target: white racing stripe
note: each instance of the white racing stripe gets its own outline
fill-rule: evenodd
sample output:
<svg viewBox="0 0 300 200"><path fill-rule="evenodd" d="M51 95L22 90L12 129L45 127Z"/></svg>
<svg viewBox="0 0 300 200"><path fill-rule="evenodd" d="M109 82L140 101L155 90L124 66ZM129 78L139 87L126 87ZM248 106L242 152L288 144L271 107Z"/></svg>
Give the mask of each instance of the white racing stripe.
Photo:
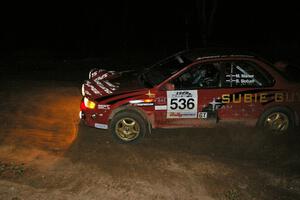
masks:
<svg viewBox="0 0 300 200"><path fill-rule="evenodd" d="M108 94L112 94L112 91L105 87L101 82L99 78L95 78L97 79L94 79L95 83L103 90Z"/></svg>

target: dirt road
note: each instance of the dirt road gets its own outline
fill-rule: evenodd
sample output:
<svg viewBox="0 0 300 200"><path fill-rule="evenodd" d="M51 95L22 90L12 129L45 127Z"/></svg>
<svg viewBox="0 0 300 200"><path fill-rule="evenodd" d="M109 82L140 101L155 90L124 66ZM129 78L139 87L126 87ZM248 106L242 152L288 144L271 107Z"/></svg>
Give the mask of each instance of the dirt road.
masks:
<svg viewBox="0 0 300 200"><path fill-rule="evenodd" d="M152 135L146 137L141 143L134 145L122 145L114 143L109 134L105 131L87 127L79 123L78 118L80 95L80 86L75 83L58 82L6 81L1 84L0 96L2 100L0 104L1 113L0 118L0 199L73 199L199 199L203 200L216 199L229 200L244 199L300 199L300 156L299 137L276 137L260 132L239 127L222 129L195 129L155 130Z"/></svg>

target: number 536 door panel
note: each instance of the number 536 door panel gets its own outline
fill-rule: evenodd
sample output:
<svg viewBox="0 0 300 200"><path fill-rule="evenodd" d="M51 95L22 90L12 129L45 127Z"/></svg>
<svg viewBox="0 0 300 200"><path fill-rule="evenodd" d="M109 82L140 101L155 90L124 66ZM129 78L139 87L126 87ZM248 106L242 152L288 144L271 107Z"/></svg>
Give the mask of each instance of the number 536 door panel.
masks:
<svg viewBox="0 0 300 200"><path fill-rule="evenodd" d="M156 121L158 126L163 127L175 127L186 126L188 125L192 127L201 126L209 126L214 125L218 120L222 120L226 118L235 119L241 119L241 108L242 104L230 104L224 105L222 102L222 94L227 93L226 89L200 89L198 90L184 90L162 91L158 92L157 100L164 100L162 101L156 101L155 112Z"/></svg>
<svg viewBox="0 0 300 200"><path fill-rule="evenodd" d="M168 127L172 126L177 127L189 125L194 126L199 126L198 113L198 90L173 90L171 91L159 91L156 97L155 115L158 126L164 127Z"/></svg>

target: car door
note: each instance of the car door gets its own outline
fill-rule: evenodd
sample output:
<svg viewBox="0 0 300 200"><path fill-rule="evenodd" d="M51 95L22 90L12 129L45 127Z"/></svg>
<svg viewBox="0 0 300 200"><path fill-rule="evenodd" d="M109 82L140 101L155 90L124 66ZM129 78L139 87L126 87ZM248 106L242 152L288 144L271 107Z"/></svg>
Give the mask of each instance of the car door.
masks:
<svg viewBox="0 0 300 200"><path fill-rule="evenodd" d="M161 127L187 127L210 126L215 125L218 119L218 109L222 107L221 98L224 91L221 87L221 70L218 64L219 63L209 62L199 64L195 64L191 66L185 71L179 74L167 83L173 87L163 87L158 92L156 98L155 116L157 124Z"/></svg>
<svg viewBox="0 0 300 200"><path fill-rule="evenodd" d="M167 126L172 127L184 126L184 127L207 126L213 126L218 122L237 122L246 121L252 118L257 118L259 114L263 109L265 92L269 90L268 88L273 82L266 72L262 71L258 64L251 60L240 58L221 58L208 61L203 61L197 64L191 66L168 82L173 87L166 87L158 92L157 101L157 107L155 115L159 125L163 127Z"/></svg>
<svg viewBox="0 0 300 200"><path fill-rule="evenodd" d="M237 57L235 58L225 58L212 61L211 64L220 70L220 82L219 87L214 86L213 88L205 87L200 88L198 92L199 100L199 119L206 120L215 118L219 122L228 122L232 123L236 122L251 123L249 119L256 119L263 110L268 97L269 88L273 83L272 79L253 59Z"/></svg>
<svg viewBox="0 0 300 200"><path fill-rule="evenodd" d="M198 104L198 90L180 89L166 90L162 89L157 92L155 102L155 120L156 124L160 127L190 127L197 126Z"/></svg>
<svg viewBox="0 0 300 200"><path fill-rule="evenodd" d="M272 91L269 95L269 92L273 90L269 88L274 84L274 79L256 62L252 59L237 59L233 60L228 60L223 62L223 88L229 91L222 94L222 101L225 107L234 107L239 110L231 112L224 112L219 114L225 119L236 119L240 121L246 121L252 119L257 119L260 113L264 110L264 106L267 102L270 97L272 100Z"/></svg>
<svg viewBox="0 0 300 200"><path fill-rule="evenodd" d="M225 87L224 82L224 72L225 68L228 63L223 59L214 59L214 60L202 62L201 64L194 66L201 71L206 70L206 74L201 72L203 78L198 78L197 86L198 92L198 122L199 126L214 126L218 122L225 120L239 120L241 116L243 104L241 103L236 103L235 104L236 100L226 103L224 101L224 95L231 94L235 92L235 88L229 87ZM196 74L199 72L193 72Z"/></svg>

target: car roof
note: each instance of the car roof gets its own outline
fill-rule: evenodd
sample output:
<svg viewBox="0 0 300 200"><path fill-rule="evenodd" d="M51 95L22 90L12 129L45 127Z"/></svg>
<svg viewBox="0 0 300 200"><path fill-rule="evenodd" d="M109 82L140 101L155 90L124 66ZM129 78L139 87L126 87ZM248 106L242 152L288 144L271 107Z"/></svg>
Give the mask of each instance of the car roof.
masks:
<svg viewBox="0 0 300 200"><path fill-rule="evenodd" d="M194 62L195 61L210 58L237 57L249 57L253 58L254 57L258 57L255 53L245 50L241 50L225 48L196 48L198 49L194 49L182 51L176 54L178 55L182 55L188 59Z"/></svg>

